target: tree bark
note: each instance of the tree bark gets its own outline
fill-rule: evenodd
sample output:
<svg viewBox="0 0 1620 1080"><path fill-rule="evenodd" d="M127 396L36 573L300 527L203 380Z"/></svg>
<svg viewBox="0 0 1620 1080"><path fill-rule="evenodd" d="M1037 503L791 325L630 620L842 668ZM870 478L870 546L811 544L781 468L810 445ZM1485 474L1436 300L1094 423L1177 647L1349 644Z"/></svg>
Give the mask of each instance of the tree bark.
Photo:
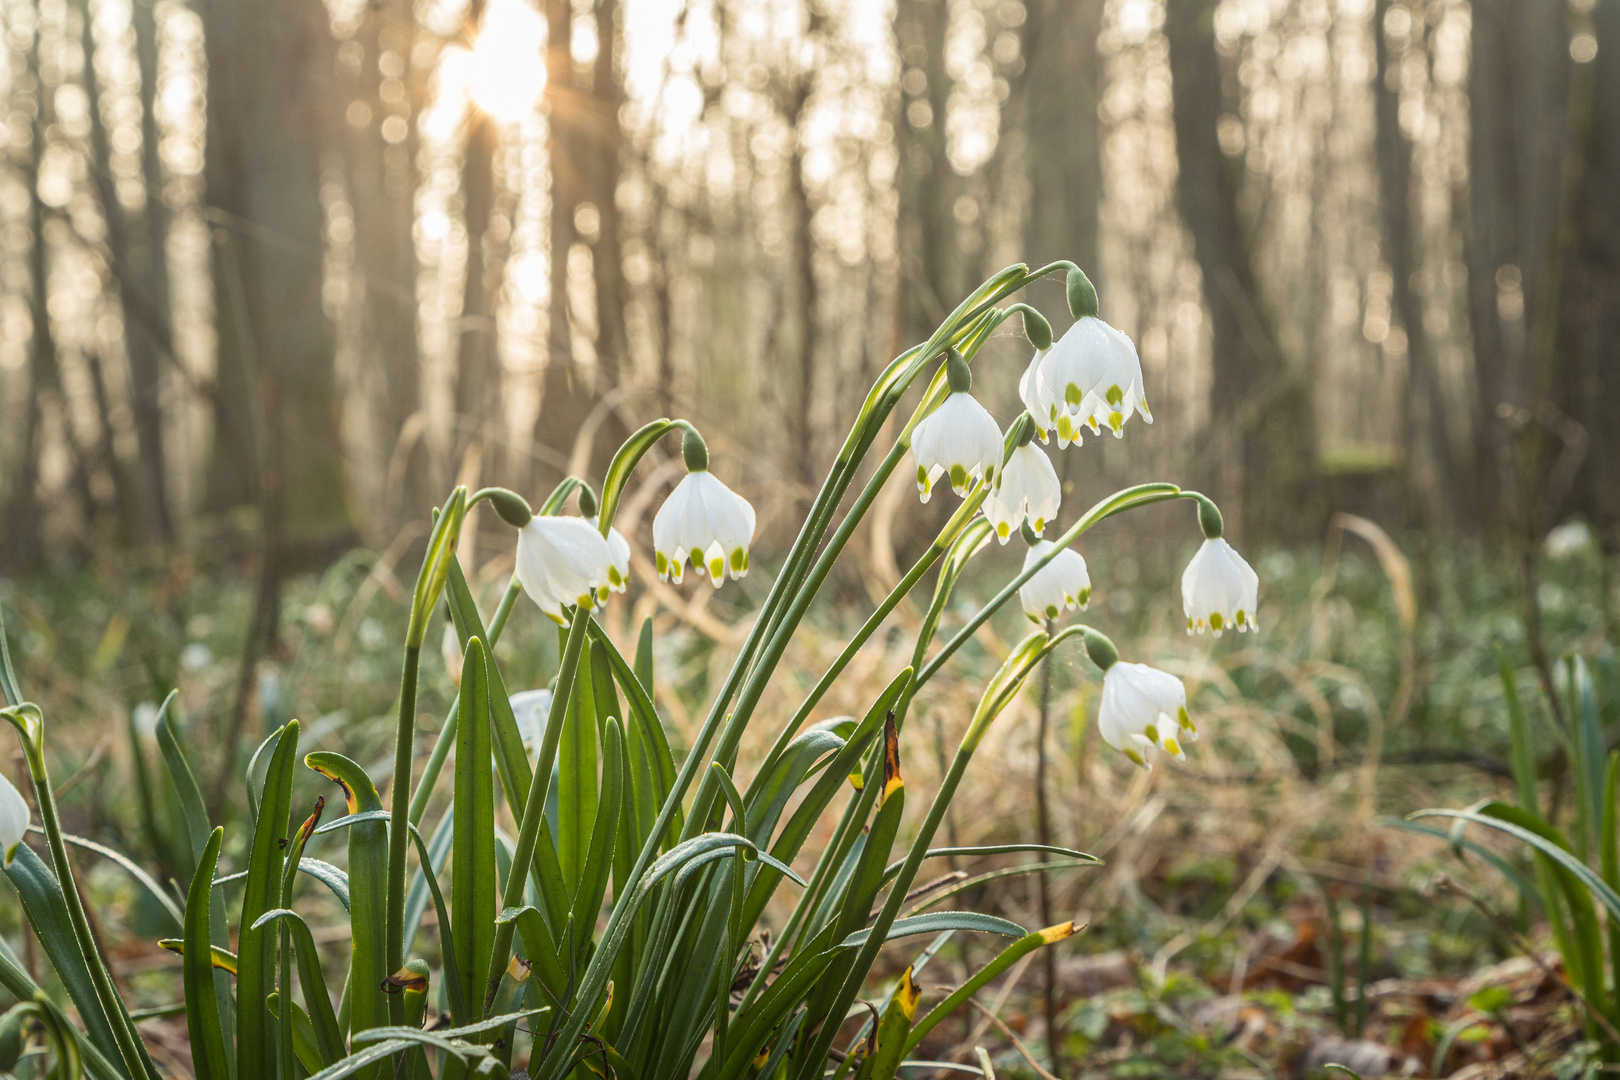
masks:
<svg viewBox="0 0 1620 1080"><path fill-rule="evenodd" d="M1237 536L1285 538L1316 533L1320 511L1311 495L1315 447L1311 397L1305 380L1292 371L1278 344L1252 261L1249 234L1239 210L1243 163L1225 157L1216 132L1228 97L1213 34L1214 0L1168 0L1165 23L1172 80L1172 104L1178 161L1176 195L1182 221L1192 235L1211 327L1213 376L1211 394L1213 485L1227 514L1228 526Z"/></svg>
<svg viewBox="0 0 1620 1080"><path fill-rule="evenodd" d="M896 330L899 336L892 353L926 339L966 292L964 263L956 239L955 201L963 189L952 169L947 152L946 117L951 80L945 66L945 38L950 23L947 0L898 0L895 21L903 72L898 114L894 121L899 152L898 187L898 220L900 276Z"/></svg>

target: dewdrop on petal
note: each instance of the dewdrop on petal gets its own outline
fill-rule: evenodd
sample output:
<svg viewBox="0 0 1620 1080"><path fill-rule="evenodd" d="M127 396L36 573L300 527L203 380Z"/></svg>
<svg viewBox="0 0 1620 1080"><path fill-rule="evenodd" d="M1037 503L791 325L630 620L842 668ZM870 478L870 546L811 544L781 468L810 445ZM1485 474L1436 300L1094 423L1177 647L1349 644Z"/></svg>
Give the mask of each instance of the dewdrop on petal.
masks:
<svg viewBox="0 0 1620 1080"><path fill-rule="evenodd" d="M921 501L927 503L940 476L948 476L953 492L963 497L976 479L993 480L1003 454L1002 433L992 417L970 393L972 377L965 359L953 349L947 354L946 367L951 393L941 405L916 425L912 435L912 453L917 465L917 481Z"/></svg>
<svg viewBox="0 0 1620 1080"><path fill-rule="evenodd" d="M734 579L745 577L749 566L749 548L755 528L755 513L751 505L708 471L707 450L700 437L688 430L683 440L683 452L689 471L654 516L653 531L656 567L661 579L679 584L683 579L688 558L698 574L707 575L717 589L728 575Z"/></svg>

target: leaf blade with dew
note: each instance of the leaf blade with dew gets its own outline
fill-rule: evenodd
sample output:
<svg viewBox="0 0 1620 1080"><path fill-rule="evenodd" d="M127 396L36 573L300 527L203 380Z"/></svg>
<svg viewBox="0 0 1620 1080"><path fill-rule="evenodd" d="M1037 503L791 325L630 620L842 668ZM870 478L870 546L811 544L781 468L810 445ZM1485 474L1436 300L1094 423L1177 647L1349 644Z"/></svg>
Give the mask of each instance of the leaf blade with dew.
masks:
<svg viewBox="0 0 1620 1080"><path fill-rule="evenodd" d="M1023 937L1026 932L1023 927L1008 920L978 913L953 911L932 913L895 919L884 938L885 942L908 936L951 930L964 930L991 933L1009 937ZM839 942L838 948L857 948L867 943L872 928L866 928L851 934Z"/></svg>
<svg viewBox="0 0 1620 1080"><path fill-rule="evenodd" d="M593 830L588 843L580 880L567 925L573 940L562 942L571 951L574 963L578 964L587 956L612 869L613 852L618 833L618 817L623 803L623 734L616 718L609 718L603 730L601 786Z"/></svg>
<svg viewBox="0 0 1620 1080"><path fill-rule="evenodd" d="M579 667L558 748L556 788L558 798L556 826L557 850L567 896L571 903L578 890L597 811L598 731L595 714L593 681L590 676L592 647L587 639L581 651Z"/></svg>
<svg viewBox="0 0 1620 1080"><path fill-rule="evenodd" d="M627 728L632 721L650 755L655 805L662 805L675 782L676 770L670 745L652 699L650 686L643 684L641 674L642 653L638 646L637 668L630 667L602 628L594 622L589 627L593 650L601 650L619 687L626 694ZM677 841L684 823L683 816L677 808L666 836L666 841L670 847ZM652 675L651 630L649 619L645 630L647 645L645 653L646 677L650 682Z"/></svg>
<svg viewBox="0 0 1620 1080"><path fill-rule="evenodd" d="M1001 844L932 848L925 852L923 859L943 857L973 857L987 855L1026 852L1037 852L1063 856L1081 865L1102 865L1102 860L1081 851L1058 846L1030 843ZM902 867L904 861L898 861L885 868L884 881L892 878Z"/></svg>
<svg viewBox="0 0 1620 1080"><path fill-rule="evenodd" d="M184 923L186 951L183 967L187 1027L197 1080L230 1080L231 1072L221 1020L212 955L212 881L224 832L222 827L214 829L199 857L188 894Z"/></svg>

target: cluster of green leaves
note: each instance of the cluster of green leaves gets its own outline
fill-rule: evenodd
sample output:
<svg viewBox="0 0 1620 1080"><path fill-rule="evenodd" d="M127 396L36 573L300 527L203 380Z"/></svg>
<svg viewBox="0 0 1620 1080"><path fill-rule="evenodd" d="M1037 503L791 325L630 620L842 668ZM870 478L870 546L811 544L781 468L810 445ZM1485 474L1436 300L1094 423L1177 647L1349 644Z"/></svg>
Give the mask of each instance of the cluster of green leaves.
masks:
<svg viewBox="0 0 1620 1080"><path fill-rule="evenodd" d="M996 305L1043 273L1068 269L1071 305L1090 288L1078 270L1063 262L1034 272L1016 265L978 288L926 342L899 356L877 381L690 747L678 763L653 706L653 632L647 622L628 661L585 608L572 609L561 643L549 714L531 760L493 651L521 590L514 581L487 624L453 554L467 507L490 497L508 521L528 511L512 493L456 489L436 515L406 627L389 803L362 765L326 748L300 753L301 723L287 719L257 748L247 766L248 833L243 870L219 875L226 826L214 824L176 729L172 694L158 717L158 744L185 823L184 894L171 893L128 859L121 863L173 920L183 961L184 1007L198 1080L373 1080L388 1068L417 1080L509 1075L520 1044L529 1047L528 1070L543 1080L588 1073L653 1080L687 1076L701 1058L704 1078L819 1078L832 1062L837 1077L890 1078L945 1016L1018 960L1075 932L1070 922L1032 932L1000 918L935 908L993 875L913 893L921 863L931 858L1028 851L1054 858L1015 869L1039 874L1096 861L1077 851L1037 845L936 849L929 846L986 730L1033 670L1065 638L1084 633L1090 649L1113 647L1086 627L1028 636L988 682L963 741L911 844L895 851L907 800L900 741L914 694L1044 563L1030 565L936 650L933 637L964 565L986 540L980 483L795 711L745 789L735 779L738 747L800 623L869 507L908 449L911 429L946 393L943 370L840 520L837 514L880 432L914 379L949 348L970 360L999 323L1016 311L1049 338L1030 309ZM158 1080L79 904L43 756L44 716L24 699L6 661L6 716L22 734L52 854L50 866L25 848L8 873L85 1026L76 1032L1 949L0 982L55 1025L62 1080ZM805 726L818 702L896 605L936 567L934 591L911 657L859 718ZM464 657L459 691L424 763L417 756L418 672L430 614L444 602ZM981 971L921 1016L915 975L954 933L991 933L1012 939ZM342 984L333 983L298 904L305 878L325 886L347 913L350 950ZM683 421L658 420L631 436L609 467L599 504L604 533L639 457ZM1056 544L1059 550L1106 517L1158 500L1201 497L1166 483L1126 489L1092 507ZM875 1006L859 1000L885 942L931 936L897 984ZM325 799L295 807L292 788L302 766L337 785L347 812L324 822ZM845 805L808 881L791 867L841 794ZM784 887L797 893L780 934L757 932L766 907ZM335 832L348 842L344 869L317 857ZM430 903L437 919L437 966L421 933ZM552 514L581 482L570 478L540 508ZM451 799L429 835L423 824L437 794ZM233 952L225 887L239 887ZM502 800L519 828L512 838L496 827Z"/></svg>
<svg viewBox="0 0 1620 1080"><path fill-rule="evenodd" d="M1620 822L1620 750L1606 750L1598 687L1584 658L1570 653L1558 661L1546 711L1549 727L1562 750L1574 796L1573 842L1542 807L1538 791L1538 769L1531 728L1510 667L1503 659L1499 671L1507 704L1517 804L1491 800L1466 809L1423 809L1392 825L1446 839L1460 857L1475 855L1499 871L1516 886L1525 904L1546 919L1565 964L1570 983L1586 1014L1588 1036L1620 1052ZM1533 872L1527 875L1514 861L1465 835L1469 824L1483 826L1521 842L1531 850ZM1452 818L1453 827L1444 830L1423 819Z"/></svg>

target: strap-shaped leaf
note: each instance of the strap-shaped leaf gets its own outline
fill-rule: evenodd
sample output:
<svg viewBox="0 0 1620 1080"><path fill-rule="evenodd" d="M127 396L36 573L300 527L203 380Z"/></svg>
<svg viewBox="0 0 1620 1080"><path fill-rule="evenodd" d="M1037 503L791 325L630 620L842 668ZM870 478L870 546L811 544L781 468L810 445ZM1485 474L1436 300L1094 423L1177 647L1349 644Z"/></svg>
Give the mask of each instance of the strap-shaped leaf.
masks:
<svg viewBox="0 0 1620 1080"><path fill-rule="evenodd" d="M965 930L991 933L1012 937L1022 937L1026 931L1019 925L1008 920L978 913L953 911L932 913L894 920L884 940L889 941L904 937L947 930ZM839 943L838 948L858 948L866 943L871 931L869 927L851 934Z"/></svg>
<svg viewBox="0 0 1620 1080"><path fill-rule="evenodd" d="M188 1032L197 1080L229 1080L228 1052L223 1033L212 958L212 882L224 831L222 827L214 829L200 856L188 893L184 924L186 950L183 963L183 977Z"/></svg>
<svg viewBox="0 0 1620 1080"><path fill-rule="evenodd" d="M443 816L428 839L426 849L432 863L419 866L407 896L405 916L406 942L414 942L427 908L430 902L429 888L424 867L431 865L431 874L441 873L449 859L453 839L454 807L453 802L446 807Z"/></svg>
<svg viewBox="0 0 1620 1080"><path fill-rule="evenodd" d="M579 667L558 748L556 786L558 802L556 821L557 851L568 896L572 899L579 889L597 813L598 793L598 732L594 702L594 686L590 675L592 643L585 641L579 661Z"/></svg>
<svg viewBox="0 0 1620 1080"><path fill-rule="evenodd" d="M909 1054L918 1046L930 1031L980 989L999 976L1024 956L1044 946L1071 938L1078 930L1071 921L1049 928L1032 932L1018 939L913 1025L904 1045L904 1053Z"/></svg>
<svg viewBox="0 0 1620 1080"><path fill-rule="evenodd" d="M464 662L461 692L463 707L462 722L458 728L455 768L454 838L452 852L452 909L455 920L453 939L444 946L454 948L461 978L463 1003L482 1000L483 987L477 984L488 967L494 938L493 919L496 909L496 884L493 787L489 679L483 642L476 637L469 639ZM466 1023L472 1016L452 1013L456 1023Z"/></svg>
<svg viewBox="0 0 1620 1080"><path fill-rule="evenodd" d="M622 808L623 790L623 736L618 720L610 717L603 729L601 786L594 825L568 925L573 940L563 942L577 962L588 953L612 868L613 851L618 833L618 817Z"/></svg>
<svg viewBox="0 0 1620 1080"><path fill-rule="evenodd" d="M670 746L648 690L599 625L593 622L590 627L592 648L602 650L619 688L626 694L627 723L636 729L650 752L657 792L654 802L660 806L675 783L676 771ZM678 809L671 822L667 836L667 844L674 845L683 827L683 816ZM651 655L649 646L647 677L651 679Z"/></svg>
<svg viewBox="0 0 1620 1080"><path fill-rule="evenodd" d="M62 1009L34 982L5 941L0 936L0 985L20 1001L33 1001L52 1015L59 1030L72 1033L87 1071L94 1080L126 1080L125 1072L114 1065L84 1034L74 1027Z"/></svg>
<svg viewBox="0 0 1620 1080"><path fill-rule="evenodd" d="M308 1018L313 1028L322 1068L339 1060L345 1055L343 1041L326 985L319 955L309 928L301 916L292 910L283 908L269 911L259 919L254 928L261 928L279 920L284 921L289 928L299 973L299 980L305 1001L309 1005Z"/></svg>
<svg viewBox="0 0 1620 1080"><path fill-rule="evenodd" d="M40 943L78 1011L91 1041L110 1061L123 1062L109 1021L102 1008L72 926L65 897L55 876L43 860L25 844L19 844L11 864L3 869L17 893L35 937Z"/></svg>
<svg viewBox="0 0 1620 1080"><path fill-rule="evenodd" d="M66 843L97 854L113 863L123 870L151 897L155 900L172 919L175 930L180 930L183 924L183 914L167 891L141 867L132 860L116 850L91 840L64 832L61 837ZM29 831L43 835L43 830L37 826L30 826Z"/></svg>
<svg viewBox="0 0 1620 1080"><path fill-rule="evenodd" d="M1009 844L930 848L923 857L927 859L958 856L966 857L1023 852L1039 852L1062 856L1080 863L1092 865L1101 865L1102 861L1096 857L1080 851L1057 846L1028 843L1013 843ZM884 881L891 879L904 864L902 860L891 864L884 870Z"/></svg>
<svg viewBox="0 0 1620 1080"><path fill-rule="evenodd" d="M305 1010L294 1001L291 1018L294 1056L303 1067L306 1074L317 1072L333 1062L321 1054L314 1026ZM272 1016L280 1021L280 994L278 990L267 997L266 1005Z"/></svg>
<svg viewBox="0 0 1620 1080"><path fill-rule="evenodd" d="M260 810L255 824L241 909L239 937L237 1074L240 1080L270 1080L276 1055L276 1028L264 1003L274 986L276 935L255 925L264 913L278 906L283 868L283 843L289 839L291 788L297 757L299 722L292 719L280 731L268 766Z"/></svg>

